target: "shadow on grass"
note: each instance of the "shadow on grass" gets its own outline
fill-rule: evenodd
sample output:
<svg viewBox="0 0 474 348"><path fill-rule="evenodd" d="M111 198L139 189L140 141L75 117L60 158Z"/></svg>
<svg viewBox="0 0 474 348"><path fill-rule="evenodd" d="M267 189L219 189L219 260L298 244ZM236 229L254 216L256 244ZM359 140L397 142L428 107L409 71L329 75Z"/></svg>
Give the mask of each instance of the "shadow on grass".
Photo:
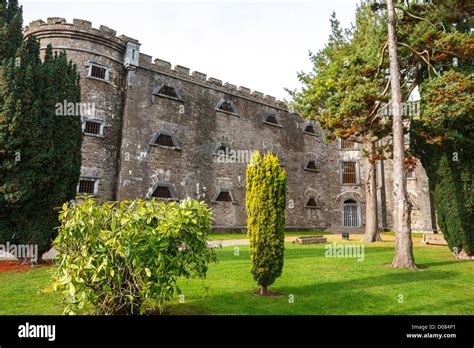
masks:
<svg viewBox="0 0 474 348"><path fill-rule="evenodd" d="M285 261L300 259L310 259L325 258L326 249L324 244L318 245L292 245L285 247ZM248 245L239 245L235 246L227 246L222 249L217 249L219 253L218 257L220 261L242 261L242 258L250 259L248 248ZM393 258L393 251L384 246L366 246L364 249L365 259L369 258L372 254L386 253L389 257L386 262L391 262ZM329 243L325 245L330 245L333 243ZM341 244L337 243L337 245L343 245L341 242ZM359 243L356 245L364 245Z"/></svg>
<svg viewBox="0 0 474 348"><path fill-rule="evenodd" d="M470 263L474 262L470 260L456 259L454 257L445 261L439 262L427 262L417 263L417 266L421 269L428 269L431 267L442 266L447 265L451 265L454 263L459 263L472 262Z"/></svg>
<svg viewBox="0 0 474 348"><path fill-rule="evenodd" d="M438 280L444 280L455 277L458 273L441 271L421 272L408 272L402 273L395 270L383 275L329 282L322 281L302 286L279 286L278 282L270 288L274 291L280 291L285 295L281 298L275 299L262 298L258 300L253 294L254 288L248 288L240 290L231 289L227 292L216 295L210 294L205 298L196 298L192 303L170 305L167 310L169 314L196 315L212 314L221 315L246 315L257 314L261 315L284 314L294 315L341 314L369 314L386 313L386 308L393 306L393 313L403 313L406 309L396 305L396 297L388 294L380 294L376 296L368 290L373 287L382 287L391 291L398 286L404 286L416 282L426 283ZM291 293L298 301L305 302L304 306L288 307L288 297ZM373 312L367 312L368 308Z"/></svg>

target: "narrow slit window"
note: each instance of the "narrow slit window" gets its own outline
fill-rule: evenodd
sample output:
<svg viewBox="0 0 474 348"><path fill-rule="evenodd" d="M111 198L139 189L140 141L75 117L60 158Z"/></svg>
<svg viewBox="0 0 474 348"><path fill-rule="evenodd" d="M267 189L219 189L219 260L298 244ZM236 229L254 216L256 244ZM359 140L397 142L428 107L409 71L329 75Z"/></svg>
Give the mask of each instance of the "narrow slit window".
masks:
<svg viewBox="0 0 474 348"><path fill-rule="evenodd" d="M215 200L217 202L233 202L232 197L229 191L220 191Z"/></svg>
<svg viewBox="0 0 474 348"><path fill-rule="evenodd" d="M101 133L101 122L87 121L85 123L84 132L88 134L93 134L100 135Z"/></svg>
<svg viewBox="0 0 474 348"><path fill-rule="evenodd" d="M82 179L79 182L78 194L94 194L95 192L95 180L88 180Z"/></svg>
<svg viewBox="0 0 474 348"><path fill-rule="evenodd" d="M306 170L315 171L317 170L316 162L313 160L309 160L311 161L308 161L305 167Z"/></svg>
<svg viewBox="0 0 474 348"><path fill-rule="evenodd" d="M176 147L172 136L167 134L160 134L157 138L155 142L156 145L159 145L169 147Z"/></svg>
<svg viewBox="0 0 474 348"><path fill-rule="evenodd" d="M345 184L356 184L357 182L356 167L357 169L356 162L343 162L342 165L342 183Z"/></svg>
<svg viewBox="0 0 474 348"><path fill-rule="evenodd" d="M107 68L99 66L92 64L90 70L90 75L88 76L95 78L105 80L107 80Z"/></svg>
<svg viewBox="0 0 474 348"><path fill-rule="evenodd" d="M169 186L165 185L158 185L155 189L151 196L152 198L165 199L173 199L174 197Z"/></svg>

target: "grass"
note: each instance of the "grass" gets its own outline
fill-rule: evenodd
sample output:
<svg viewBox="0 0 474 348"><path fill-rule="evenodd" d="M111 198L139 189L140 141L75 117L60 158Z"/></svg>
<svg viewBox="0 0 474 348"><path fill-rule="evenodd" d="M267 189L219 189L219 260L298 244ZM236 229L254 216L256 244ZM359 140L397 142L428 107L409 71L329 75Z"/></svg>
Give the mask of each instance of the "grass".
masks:
<svg viewBox="0 0 474 348"><path fill-rule="evenodd" d="M412 237L417 237L422 238L424 234L425 233L419 232L412 232ZM386 235L384 236L395 236L396 233L394 232L383 232L382 235L382 236Z"/></svg>
<svg viewBox="0 0 474 348"><path fill-rule="evenodd" d="M246 233L232 233L228 234L213 234L209 235L209 240L229 240L246 239L248 238ZM285 232L285 236L288 237L295 237L309 235L325 235L332 234L329 232L320 232L303 231L301 232Z"/></svg>
<svg viewBox="0 0 474 348"><path fill-rule="evenodd" d="M440 246L426 246L421 244L419 238L415 238L415 257L420 270L395 270L388 267L394 256L394 243L385 236L386 241L365 246L365 260L360 262L353 258L325 258L325 245L300 245L286 244L284 272L269 289L283 293L281 297L263 298L253 294L257 287L250 273L248 246L239 246L239 256L234 254L234 247L225 247L218 250L219 263L211 265L206 280L193 279L180 281L181 290L185 296L184 303L179 303L178 299L173 300L166 311L170 314L228 314L235 315L258 314L262 315L271 314L289 315L306 314L338 315L347 314L396 314L423 315L474 314L474 266L472 261L457 260L452 257L448 248ZM42 268L22 273L0 273L0 314L61 314L58 295L51 293L40 292L49 286L48 268ZM342 243L339 236L331 237L330 242ZM207 293L202 285L209 287ZM295 302L289 301L291 295Z"/></svg>

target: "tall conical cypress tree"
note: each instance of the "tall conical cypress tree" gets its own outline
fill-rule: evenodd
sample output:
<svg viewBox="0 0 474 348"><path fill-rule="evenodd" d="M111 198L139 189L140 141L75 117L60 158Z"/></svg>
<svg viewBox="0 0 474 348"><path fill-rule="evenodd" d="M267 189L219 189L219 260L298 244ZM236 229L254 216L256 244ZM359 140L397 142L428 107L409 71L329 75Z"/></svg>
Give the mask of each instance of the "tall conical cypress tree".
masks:
<svg viewBox="0 0 474 348"><path fill-rule="evenodd" d="M281 275L284 262L284 237L286 194L286 173L280 166L278 157L269 152L263 159L258 151L252 155L252 159L246 171L246 206L248 219L247 227L250 244L249 250L251 258L251 271L254 278L261 287L260 294L264 295L268 294L267 288Z"/></svg>
<svg viewBox="0 0 474 348"><path fill-rule="evenodd" d="M38 246L39 257L50 248L57 221L56 207L74 197L80 169L80 152L82 136L80 116L55 115L55 104L64 100L74 103L80 102L80 92L77 73L73 64L67 61L65 52L53 55L52 48L48 47L44 62L40 61L40 49L38 41L33 36L23 40L21 33L22 13L17 1L10 1L0 20L4 20L3 39L0 73L0 244L32 244Z"/></svg>

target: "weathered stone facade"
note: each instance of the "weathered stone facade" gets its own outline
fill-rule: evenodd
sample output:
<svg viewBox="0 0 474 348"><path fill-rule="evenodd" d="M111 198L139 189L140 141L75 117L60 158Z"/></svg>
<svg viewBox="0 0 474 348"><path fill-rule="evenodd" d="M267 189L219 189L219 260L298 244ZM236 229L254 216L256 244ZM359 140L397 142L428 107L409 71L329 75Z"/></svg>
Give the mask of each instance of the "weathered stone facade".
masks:
<svg viewBox="0 0 474 348"><path fill-rule="evenodd" d="M94 181L95 193L107 200L119 200L150 197L158 186L168 188L175 200L189 197L206 201L214 209L216 230L242 230L246 224L245 197L245 169L252 150L271 151L278 155L287 173L287 206L286 220L288 229L360 230L364 227L365 201L364 179L366 175L365 162L359 149L341 149L338 142L327 145L323 142L321 129L315 124L313 133L307 121L289 111L284 103L262 93L229 84L181 66L171 67L170 63L139 52L139 41L123 36L117 37L115 31L104 26L94 29L89 21L75 20L71 24L60 18L49 18L46 23L40 20L31 23L24 34L38 36L43 51L49 43L56 50L66 50L69 58L75 62L81 75L82 102L95 104L95 111L84 118L101 125L99 134L86 134L84 138L81 179ZM417 170L415 179L410 179L408 185L416 208L413 214L415 230L433 230L432 208L429 197L426 174L421 166ZM378 162L380 226L389 230L392 223L392 197L390 161ZM343 161L355 162L357 183L343 185L341 171ZM351 219L355 226L344 226L344 204L353 203ZM154 143L160 135L166 135L172 146ZM230 201L218 199L221 192L229 192ZM161 92L164 85L173 91L169 96ZM219 156L219 150L225 149L227 156ZM222 102L231 108L222 108Z"/></svg>

